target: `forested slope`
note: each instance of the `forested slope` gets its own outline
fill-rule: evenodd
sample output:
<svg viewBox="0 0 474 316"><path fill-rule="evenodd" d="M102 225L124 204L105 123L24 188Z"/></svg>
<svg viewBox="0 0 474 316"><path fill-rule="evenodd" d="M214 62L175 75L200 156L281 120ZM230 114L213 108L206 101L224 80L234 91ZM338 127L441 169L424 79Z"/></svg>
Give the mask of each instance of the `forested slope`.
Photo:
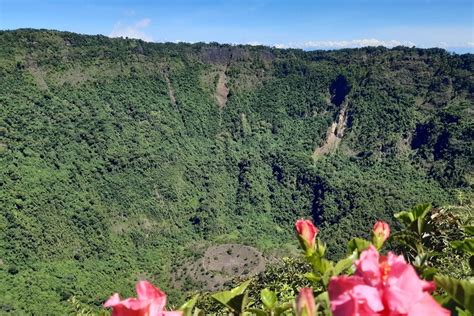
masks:
<svg viewBox="0 0 474 316"><path fill-rule="evenodd" d="M276 249L294 248L291 227L297 217L313 217L335 257L344 252L347 237L367 234L367 225L377 219L391 221L393 213L425 201L440 205L453 200L453 190L471 190L473 173L472 160L474 82L473 77L474 55L452 55L441 49L373 48L307 52L264 47L211 44L162 44L43 30L0 31L0 281L0 312L40 311L46 301L52 313L63 313L72 294L85 303L98 306L115 290L127 295L137 279L145 277L176 295L183 291L175 287L169 274L186 261L189 250L198 258L210 244L233 243L252 245L267 254L279 255ZM326 142L333 124L338 122L337 147L314 154Z"/></svg>

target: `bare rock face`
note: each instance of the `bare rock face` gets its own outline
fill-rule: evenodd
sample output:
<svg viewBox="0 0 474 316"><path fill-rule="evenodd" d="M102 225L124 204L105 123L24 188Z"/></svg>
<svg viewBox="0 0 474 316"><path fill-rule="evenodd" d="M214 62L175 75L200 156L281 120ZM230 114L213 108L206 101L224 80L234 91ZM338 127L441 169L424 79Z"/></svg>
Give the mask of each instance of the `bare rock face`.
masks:
<svg viewBox="0 0 474 316"><path fill-rule="evenodd" d="M264 62L268 63L272 63L276 58L274 54L268 49L267 49L260 51L260 59Z"/></svg>
<svg viewBox="0 0 474 316"><path fill-rule="evenodd" d="M347 124L347 102L344 102L343 106L339 113L338 117L336 121L332 123L328 130L326 140L322 146L316 148L313 154L313 158L316 158L333 151L337 149L344 135L344 131Z"/></svg>
<svg viewBox="0 0 474 316"><path fill-rule="evenodd" d="M332 104L341 108L337 118L328 129L325 142L321 146L316 148L313 154L313 158L315 159L337 149L344 135L344 132L347 125L347 116L349 102L347 99L347 95L351 89L345 77L341 75L339 75L330 87L331 98L330 99Z"/></svg>
<svg viewBox="0 0 474 316"><path fill-rule="evenodd" d="M213 64L217 64L226 65L230 62L232 54L231 47L206 47L201 49L201 56L202 60L204 63Z"/></svg>
<svg viewBox="0 0 474 316"><path fill-rule="evenodd" d="M247 60L251 58L248 51L242 47L226 46L221 46L217 47L206 47L202 48L200 53L201 59L204 63L211 64L225 65L229 65L231 61L238 61Z"/></svg>

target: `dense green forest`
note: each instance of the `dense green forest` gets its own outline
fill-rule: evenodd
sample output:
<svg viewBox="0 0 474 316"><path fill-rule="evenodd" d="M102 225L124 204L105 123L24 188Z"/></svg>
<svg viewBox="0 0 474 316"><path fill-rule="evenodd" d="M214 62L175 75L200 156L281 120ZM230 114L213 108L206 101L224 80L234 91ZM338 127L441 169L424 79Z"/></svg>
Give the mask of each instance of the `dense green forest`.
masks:
<svg viewBox="0 0 474 316"><path fill-rule="evenodd" d="M98 307L115 291L131 296L134 282L145 277L171 294L171 303L200 284L194 279L176 280L188 263L201 258L209 246L222 244L249 245L268 259L291 253L297 247L291 231L296 218L311 217L319 227L333 259L343 254L349 237L367 235L369 226L378 218L393 223L393 214L421 202L442 205L453 202L457 194L473 189L474 93L474 56L451 54L442 49L388 48L377 47L331 51L308 51L241 45L148 43L132 39L117 39L54 31L25 29L0 33L0 313L39 313L47 302L50 314L64 313L72 296L85 304Z"/></svg>

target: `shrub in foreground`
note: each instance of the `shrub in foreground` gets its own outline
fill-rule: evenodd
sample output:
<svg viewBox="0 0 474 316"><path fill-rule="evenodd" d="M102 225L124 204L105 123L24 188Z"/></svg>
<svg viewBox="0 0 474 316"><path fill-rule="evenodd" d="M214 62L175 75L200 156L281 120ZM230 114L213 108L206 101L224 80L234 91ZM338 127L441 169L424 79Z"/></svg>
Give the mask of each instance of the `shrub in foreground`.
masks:
<svg viewBox="0 0 474 316"><path fill-rule="evenodd" d="M474 284L467 280L459 280L438 274L434 268L428 265L429 259L428 251L424 248L423 239L432 228L426 218L431 206L421 205L409 210L395 215L402 220L407 228L391 237L389 224L381 221L376 222L372 230L370 241L360 238L353 238L348 245L350 252L346 257L336 262L326 259L326 244L318 237L319 229L309 220L299 219L295 225L296 233L306 260L312 269L305 276L313 286L301 288L295 299L283 302L278 301L279 294L266 288L260 291L260 304L256 304L256 297L249 297L250 279L231 290L211 294L212 299L223 307L225 313L232 315L299 315L303 316L326 315L340 316L345 315L402 315L411 316L420 315L441 316L453 314L460 315L471 315L474 310ZM203 315L206 313L195 306L199 296L195 296L176 311L165 311L166 295L146 281L140 281L137 285L138 298L122 300L115 293L103 306L113 308L113 316L146 315L150 316L179 315L187 316L196 315ZM412 258L413 262L407 262L404 256L389 252L386 256L379 252L389 238L401 240L414 251L407 258ZM466 250L470 255L472 264L473 247L472 226L464 229L472 237L453 243L454 248ZM434 296L437 284L442 289Z"/></svg>

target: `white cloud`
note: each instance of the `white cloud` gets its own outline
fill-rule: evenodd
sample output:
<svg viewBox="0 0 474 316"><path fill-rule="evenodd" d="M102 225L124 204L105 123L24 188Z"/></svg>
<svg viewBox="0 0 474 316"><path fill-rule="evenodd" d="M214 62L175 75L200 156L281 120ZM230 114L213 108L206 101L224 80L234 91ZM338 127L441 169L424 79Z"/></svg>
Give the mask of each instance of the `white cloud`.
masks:
<svg viewBox="0 0 474 316"><path fill-rule="evenodd" d="M264 45L260 42L256 41L249 41L251 42L247 42L246 45L257 46Z"/></svg>
<svg viewBox="0 0 474 316"><path fill-rule="evenodd" d="M353 48L357 48L371 46L383 46L388 48L392 48L396 46L404 46L411 47L415 46L419 48L440 47L449 51L466 52L473 52L474 48L474 41L462 41L464 42L454 41L450 42L444 41L438 41L434 42L429 45L425 43L415 42L407 40L403 41L397 40L381 40L374 38L370 38L366 39L340 40L317 40L302 42L276 43L271 45L271 46L282 49L293 48L308 50L317 49L332 49Z"/></svg>
<svg viewBox="0 0 474 316"><path fill-rule="evenodd" d="M285 44L281 43L279 43L272 45L276 48L283 49L285 48L287 48L289 47Z"/></svg>
<svg viewBox="0 0 474 316"><path fill-rule="evenodd" d="M446 42L449 47L455 47L464 46L466 42L470 42L473 41L473 31L472 26L415 26L412 25L408 26L399 26L380 28L374 29L374 37L395 38L402 38L417 43L417 46L425 48L438 46L440 42Z"/></svg>
<svg viewBox="0 0 474 316"><path fill-rule="evenodd" d="M125 24L120 21L115 24L112 31L109 35L111 37L126 37L130 38L141 39L145 41L153 41L152 37L143 31L151 24L151 19L147 18L144 18L131 25Z"/></svg>
<svg viewBox="0 0 474 316"><path fill-rule="evenodd" d="M277 48L299 48L306 49L317 48L332 49L349 48L353 48L371 46L384 46L389 48L402 45L405 46L416 46L413 42L409 41L387 40L389 41L380 40L372 38L373 39L365 39L343 40L335 40L313 41L308 41L300 43L277 44L273 45Z"/></svg>

